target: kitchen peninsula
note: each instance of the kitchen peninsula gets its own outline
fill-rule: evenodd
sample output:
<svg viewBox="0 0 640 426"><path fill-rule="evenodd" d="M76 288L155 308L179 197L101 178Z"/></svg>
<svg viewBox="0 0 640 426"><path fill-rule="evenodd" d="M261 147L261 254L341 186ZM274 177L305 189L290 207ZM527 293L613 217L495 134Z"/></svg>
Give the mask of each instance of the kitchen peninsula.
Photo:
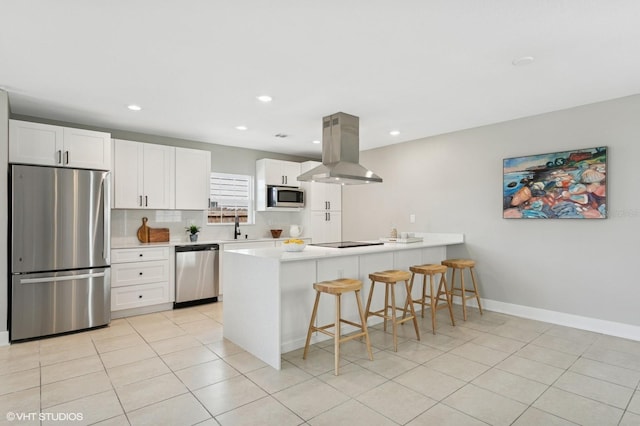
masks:
<svg viewBox="0 0 640 426"><path fill-rule="evenodd" d="M281 354L304 346L315 295L312 283L339 278L357 278L363 282L362 297L366 300L370 285L368 274L377 271L392 269L407 269L413 265L428 263L438 263L446 257L446 246L464 243L463 234L416 234L423 237L423 241L412 243L386 243L382 245L348 248L331 248L308 246L301 252L285 252L282 247L274 248L231 250L225 253L221 279L225 283L224 306L224 336L276 369L280 369ZM332 323L335 316L335 305L333 300L323 299L320 303L317 320L319 324ZM355 304L347 295L343 303L342 317L359 323ZM371 308L383 305L384 295L380 292L376 292ZM321 335L312 337L312 342L324 341L329 336ZM397 296L399 300L405 297L404 291L398 286ZM343 332L351 332L350 326L343 326ZM374 324L374 319L369 319L369 325Z"/></svg>

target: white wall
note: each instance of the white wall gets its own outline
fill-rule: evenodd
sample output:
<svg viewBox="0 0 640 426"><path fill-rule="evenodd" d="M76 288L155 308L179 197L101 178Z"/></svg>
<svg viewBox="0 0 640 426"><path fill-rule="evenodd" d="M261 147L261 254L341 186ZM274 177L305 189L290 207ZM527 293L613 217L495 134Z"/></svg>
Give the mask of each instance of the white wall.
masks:
<svg viewBox="0 0 640 426"><path fill-rule="evenodd" d="M2 170L0 173L0 346L8 342L7 322L8 304L7 298L8 292L8 255L7 251L8 243L8 139L8 121L9 113L8 96L7 92L0 90L0 166Z"/></svg>
<svg viewBox="0 0 640 426"><path fill-rule="evenodd" d="M362 163L384 178L383 184L343 187L343 236L346 240L385 237L393 223L401 231L459 232L465 234L466 244L449 249L448 257L468 256L476 259L482 297L496 301L640 327L640 284L636 266L640 261L640 206L638 164L640 156L640 95L629 97L409 142L360 153ZM608 146L607 182L609 218L602 220L502 220L502 159L508 157L594 147ZM409 223L409 214L416 214L416 223Z"/></svg>

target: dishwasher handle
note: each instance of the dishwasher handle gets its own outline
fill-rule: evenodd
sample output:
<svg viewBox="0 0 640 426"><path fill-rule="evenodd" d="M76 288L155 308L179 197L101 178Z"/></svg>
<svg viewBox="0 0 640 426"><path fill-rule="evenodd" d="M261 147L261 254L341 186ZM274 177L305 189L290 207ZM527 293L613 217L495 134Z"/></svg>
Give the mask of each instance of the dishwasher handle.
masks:
<svg viewBox="0 0 640 426"><path fill-rule="evenodd" d="M195 245L190 245L176 246L175 249L176 253L181 252L207 251L215 251L219 250L219 244L193 244Z"/></svg>

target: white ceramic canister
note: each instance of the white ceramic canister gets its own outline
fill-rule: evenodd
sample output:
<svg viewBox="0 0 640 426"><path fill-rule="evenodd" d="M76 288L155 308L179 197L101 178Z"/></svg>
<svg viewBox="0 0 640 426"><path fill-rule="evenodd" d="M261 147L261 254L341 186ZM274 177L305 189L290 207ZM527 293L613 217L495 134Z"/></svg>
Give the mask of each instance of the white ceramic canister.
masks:
<svg viewBox="0 0 640 426"><path fill-rule="evenodd" d="M302 233L302 227L298 225L294 224L292 224L291 226L290 224L289 234L290 236L295 238L300 236Z"/></svg>

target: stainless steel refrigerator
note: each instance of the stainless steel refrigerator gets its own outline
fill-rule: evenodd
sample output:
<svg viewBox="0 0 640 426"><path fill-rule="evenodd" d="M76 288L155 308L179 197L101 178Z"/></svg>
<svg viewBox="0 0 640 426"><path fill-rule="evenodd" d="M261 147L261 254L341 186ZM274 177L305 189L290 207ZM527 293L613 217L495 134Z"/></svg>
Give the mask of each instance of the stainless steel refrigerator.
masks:
<svg viewBox="0 0 640 426"><path fill-rule="evenodd" d="M14 341L101 326L110 323L110 201L110 172L104 171L22 165L10 165L11 233L10 340Z"/></svg>

